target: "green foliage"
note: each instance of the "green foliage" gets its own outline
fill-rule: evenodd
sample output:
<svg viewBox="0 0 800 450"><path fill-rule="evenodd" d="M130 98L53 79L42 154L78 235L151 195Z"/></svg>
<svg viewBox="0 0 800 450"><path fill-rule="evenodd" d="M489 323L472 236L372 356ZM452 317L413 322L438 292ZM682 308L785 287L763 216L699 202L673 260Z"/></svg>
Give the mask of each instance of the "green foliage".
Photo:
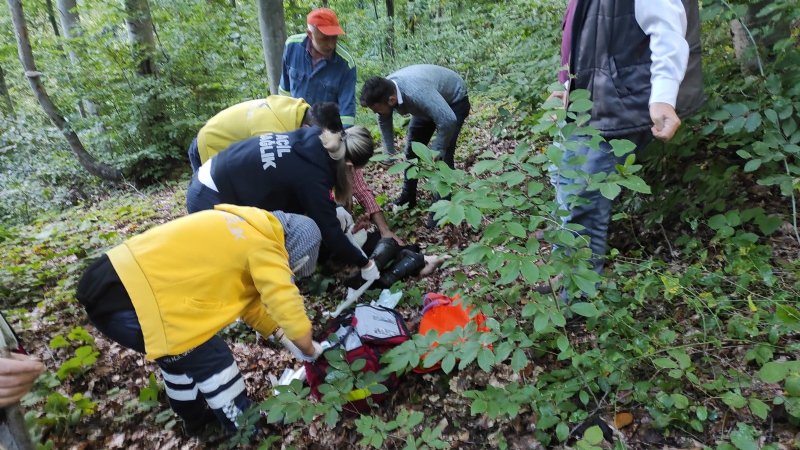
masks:
<svg viewBox="0 0 800 450"><path fill-rule="evenodd" d="M99 355L94 344L94 339L83 327L76 327L68 334L67 338L61 335L57 335L51 340L49 345L51 349L71 348L76 345L78 346L74 350L74 355L61 364L56 373L57 378L62 381L68 378L82 375L92 368Z"/></svg>
<svg viewBox="0 0 800 450"><path fill-rule="evenodd" d="M450 447L448 443L440 438L446 424L439 424L435 428L423 427L418 437L414 435L414 430L419 429L424 419L423 412L401 409L395 419L388 422L369 416L362 416L355 420L357 430L362 436L360 444L367 448L384 448L391 443L405 440L404 450L442 449Z"/></svg>
<svg viewBox="0 0 800 450"><path fill-rule="evenodd" d="M471 416L489 418L499 433L514 417L529 413L535 422L534 438L547 447L568 441L571 429L595 413L638 408L665 434L691 433L719 449L769 447L759 427L784 408L792 420L800 418L799 377L796 336L799 329L797 258L786 258L779 237L796 238L800 84L796 26L784 35L776 32L799 19L795 1L773 1L751 17L745 0L703 1L706 108L683 124L672 144L655 143L636 156L629 141L607 142L621 160L616 174L591 176L562 166L562 155L577 146L576 136L596 150L603 138L585 126L592 99L586 91L573 91L567 112L545 102L558 66L558 37L563 1L527 2L398 2L392 58L385 48L389 21L381 7L347 0L334 6L348 29L343 41L356 56L361 80L413 63L435 63L453 68L466 77L475 109L458 154L471 163L450 170L427 146L413 145L418 161L396 163L388 172L420 178L423 188L444 198L427 207L442 227L469 229L470 239L452 261L457 270L439 286L443 292L461 291L474 310L487 314L489 332L477 333L474 324L439 337L417 336L384 355L385 372L366 375L337 352L329 352L330 371L318 403L298 381L281 388L242 418L243 432L232 442L247 443L263 410L269 422L304 426L316 420L335 426L352 391L383 392L386 375L441 365L437 378L505 373L510 379L447 394L467 399ZM188 2L150 2L158 35L157 77L135 77L119 5L100 0L82 3L83 36L61 44L79 53L81 68L65 64L47 27L42 4L27 5L39 63L56 101L95 157L121 168L137 182L176 176L172 168L184 165L184 149L205 119L226 106L267 93L253 3ZM59 134L47 125L18 73L9 80L18 115L0 118L0 185L6 195L0 202L0 254L0 296L15 306L47 301L70 309L77 278L88 261L127 237L184 212L179 194L168 210L145 201L138 191L92 207L101 187L83 175ZM612 251L602 278L589 267L590 252L579 227L565 225L546 178L554 170L618 203L614 226L624 242ZM95 407L87 397L60 394L61 378L79 383L98 355L83 329L53 339L50 345L66 362L57 373L47 373L27 401L42 404L42 412L28 414L42 428L69 429ZM367 414L354 421L364 447L446 448L445 427L403 407L391 421ZM743 75L730 43L728 20L745 20L758 46L761 70ZM19 70L6 15L0 13L0 64L10 73ZM128 418L155 405L160 388L153 378L119 417ZM511 152L476 146L469 137L490 127L495 138L518 138ZM559 273L573 302L532 291ZM288 33L301 32L309 2L287 4ZM598 427L590 427L577 439L576 448L597 448L603 439ZM80 117L74 106L84 97L99 106L99 116ZM334 280L320 277L307 284L311 295L322 295ZM81 212L58 214L41 212L77 202ZM407 226L420 212L407 211L390 219ZM360 112L358 118L374 127L373 115ZM412 287L405 294L418 299L420 288ZM161 412L156 421L169 423L171 415Z"/></svg>

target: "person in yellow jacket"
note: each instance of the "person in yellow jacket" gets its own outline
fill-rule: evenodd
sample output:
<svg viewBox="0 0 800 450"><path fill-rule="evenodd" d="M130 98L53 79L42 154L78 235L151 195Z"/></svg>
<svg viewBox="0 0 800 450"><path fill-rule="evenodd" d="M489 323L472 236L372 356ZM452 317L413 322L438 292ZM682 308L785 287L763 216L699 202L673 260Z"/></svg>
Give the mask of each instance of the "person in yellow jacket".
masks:
<svg viewBox="0 0 800 450"><path fill-rule="evenodd" d="M310 105L304 99L278 95L271 95L266 98L247 101L234 105L220 112L206 122L190 145L188 155L193 174L196 174L200 166L217 154L237 142L267 133L283 133L295 130L304 126L309 126L315 123ZM382 237L390 237L403 244L402 240L391 230L380 207L376 202L374 194L366 183L361 169L352 169L350 175L353 179L353 193L359 203L364 209L370 221L375 224Z"/></svg>
<svg viewBox="0 0 800 450"><path fill-rule="evenodd" d="M270 132L286 132L295 130L305 125L310 125L310 118L307 113L310 107L302 98L298 99L290 97L270 94L267 98L247 101L234 105L220 112L206 122L189 148L189 160L194 172L209 159L235 142Z"/></svg>
<svg viewBox="0 0 800 450"><path fill-rule="evenodd" d="M303 216L276 211L271 213L257 208L220 204L214 209L191 214L153 228L116 246L90 265L80 280L76 296L97 329L119 344L145 354L147 359L155 361L161 370L171 408L183 419L185 432L190 435L199 434L207 424L216 418L230 433L236 429L236 418L250 406L243 379L227 345L217 334L225 327L240 318L264 336L272 334L279 326L299 350L294 356L312 361L322 350L312 339L311 323L306 314L302 297L293 281L293 275L304 276L313 272L321 239L319 230L312 220Z"/></svg>

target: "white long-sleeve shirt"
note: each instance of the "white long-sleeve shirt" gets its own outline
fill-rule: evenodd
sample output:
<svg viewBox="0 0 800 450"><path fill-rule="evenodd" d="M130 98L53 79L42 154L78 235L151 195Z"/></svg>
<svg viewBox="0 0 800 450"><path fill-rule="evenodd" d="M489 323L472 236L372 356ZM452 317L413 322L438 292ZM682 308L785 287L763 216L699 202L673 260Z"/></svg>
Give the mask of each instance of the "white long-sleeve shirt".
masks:
<svg viewBox="0 0 800 450"><path fill-rule="evenodd" d="M681 0L635 0L635 17L637 22L646 35L650 37L650 46L652 63L651 68L651 93L649 104L661 102L676 106L678 91L687 69L689 56L689 46L686 40L687 21L686 12Z"/></svg>

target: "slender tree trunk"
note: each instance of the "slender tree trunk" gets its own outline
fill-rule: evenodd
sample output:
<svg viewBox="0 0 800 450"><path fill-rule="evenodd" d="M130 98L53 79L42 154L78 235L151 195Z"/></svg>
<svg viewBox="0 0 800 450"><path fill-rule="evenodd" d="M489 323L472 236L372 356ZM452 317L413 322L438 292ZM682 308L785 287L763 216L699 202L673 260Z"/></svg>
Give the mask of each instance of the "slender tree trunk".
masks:
<svg viewBox="0 0 800 450"><path fill-rule="evenodd" d="M45 0L46 8L48 15L48 19L53 29L55 37L60 37L60 35L52 3L52 0Z"/></svg>
<svg viewBox="0 0 800 450"><path fill-rule="evenodd" d="M157 73L157 68L155 64L155 57L156 51L154 30L148 0L124 0L124 4L126 13L126 25L134 59L137 63L138 67L138 73L141 75L153 75Z"/></svg>
<svg viewBox="0 0 800 450"><path fill-rule="evenodd" d="M5 73L0 65L0 97L2 100L6 114L9 116L15 116L14 105L9 92L5 79Z"/></svg>
<svg viewBox="0 0 800 450"><path fill-rule="evenodd" d="M269 90L272 95L278 94L279 83L281 75L283 50L286 39L286 30L283 4L282 0L258 0L259 20L261 35L266 67L269 80Z"/></svg>
<svg viewBox="0 0 800 450"><path fill-rule="evenodd" d="M30 42L28 36L27 27L24 16L21 0L7 0L11 14L18 46L19 57L32 90L38 101L55 126L59 128L65 137L79 162L89 173L104 179L115 181L121 180L121 173L114 168L96 161L84 148L78 136L68 125L48 95L41 81L42 74L37 71Z"/></svg>
<svg viewBox="0 0 800 450"><path fill-rule="evenodd" d="M387 13L387 17L389 21L387 33L386 38L386 47L388 55L392 58L395 58L394 36L395 35L394 24L395 13L394 6L394 0L385 0L385 2Z"/></svg>
<svg viewBox="0 0 800 450"><path fill-rule="evenodd" d="M791 23L785 16L781 19L774 20L772 16L757 17L760 11L772 2L769 0L760 0L748 5L747 12L744 17L733 19L730 23L730 29L735 55L744 74L763 74L763 65L773 59L773 47L779 40L789 36L791 32ZM754 42L754 35L758 37L758 41ZM761 29L761 33L755 31Z"/></svg>
<svg viewBox="0 0 800 450"><path fill-rule="evenodd" d="M57 0L57 9L58 9L65 40L73 39L81 36L82 32L80 25L80 20L77 9L77 4L76 0ZM80 69L80 62L74 49L74 45L68 43L68 55L72 66L76 69ZM82 99L83 108L89 115L96 116L97 112L95 104L88 100Z"/></svg>

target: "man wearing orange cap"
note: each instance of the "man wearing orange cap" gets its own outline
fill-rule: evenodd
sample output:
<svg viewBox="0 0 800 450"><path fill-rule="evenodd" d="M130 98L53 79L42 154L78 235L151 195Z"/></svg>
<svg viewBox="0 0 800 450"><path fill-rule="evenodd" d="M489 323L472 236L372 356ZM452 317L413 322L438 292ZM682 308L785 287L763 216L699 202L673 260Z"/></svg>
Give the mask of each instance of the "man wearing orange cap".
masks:
<svg viewBox="0 0 800 450"><path fill-rule="evenodd" d="M308 28L305 34L292 35L287 39L284 51L280 87L280 94L303 99L310 104L325 102L333 102L338 104L343 125L346 129L354 124L356 107L355 102L356 69L354 59L341 45L337 45L338 36L345 34L339 23L337 16L331 9L319 8L310 12L307 17Z"/></svg>

